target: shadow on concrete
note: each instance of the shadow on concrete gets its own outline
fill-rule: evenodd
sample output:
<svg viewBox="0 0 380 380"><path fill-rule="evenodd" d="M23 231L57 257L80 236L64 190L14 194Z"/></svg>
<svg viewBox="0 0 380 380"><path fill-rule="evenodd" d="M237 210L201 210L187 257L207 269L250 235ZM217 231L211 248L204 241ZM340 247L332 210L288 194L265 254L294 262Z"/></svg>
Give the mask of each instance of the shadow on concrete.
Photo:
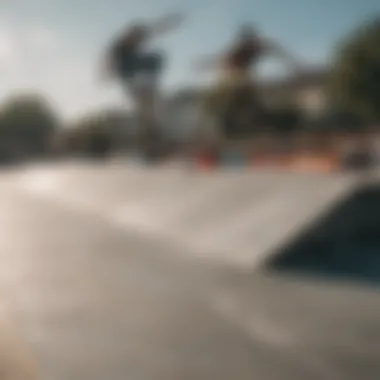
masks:
<svg viewBox="0 0 380 380"><path fill-rule="evenodd" d="M266 270L284 274L293 274L322 279L351 281L371 285L380 286L380 185L369 185L357 190L320 220L294 241L275 255L273 259L266 264Z"/></svg>

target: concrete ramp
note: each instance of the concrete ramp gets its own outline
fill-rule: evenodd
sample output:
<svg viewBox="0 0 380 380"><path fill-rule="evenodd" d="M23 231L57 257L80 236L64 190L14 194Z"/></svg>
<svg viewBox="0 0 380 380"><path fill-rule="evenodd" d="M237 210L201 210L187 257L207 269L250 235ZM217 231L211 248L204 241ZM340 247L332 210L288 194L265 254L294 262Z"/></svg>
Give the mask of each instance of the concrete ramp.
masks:
<svg viewBox="0 0 380 380"><path fill-rule="evenodd" d="M148 237L153 235L177 244L179 254L187 254L194 258L212 259L218 262L252 267L258 265L280 246L300 232L306 224L313 221L353 189L357 182L354 176L269 172L256 172L251 170L222 170L209 173L197 172L187 168L175 166L155 168L144 168L125 164L71 165L30 169L15 176L15 183L33 193L97 215L129 231L143 233Z"/></svg>

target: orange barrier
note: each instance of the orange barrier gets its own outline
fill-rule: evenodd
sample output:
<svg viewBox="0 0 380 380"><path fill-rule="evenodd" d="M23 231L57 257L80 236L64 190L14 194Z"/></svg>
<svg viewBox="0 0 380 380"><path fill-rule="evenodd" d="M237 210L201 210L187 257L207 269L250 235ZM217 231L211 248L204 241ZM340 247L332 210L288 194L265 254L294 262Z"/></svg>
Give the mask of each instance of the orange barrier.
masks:
<svg viewBox="0 0 380 380"><path fill-rule="evenodd" d="M285 156L283 155L279 156L273 155L260 155L258 156L254 155L252 161L252 165L256 168L283 168L288 166L289 162L289 156Z"/></svg>
<svg viewBox="0 0 380 380"><path fill-rule="evenodd" d="M277 156L257 156L253 158L252 163L255 168L274 168L294 171L321 172L327 173L339 170L339 160L335 157L331 155L303 154L295 154L297 155Z"/></svg>
<svg viewBox="0 0 380 380"><path fill-rule="evenodd" d="M216 158L211 155L203 154L198 156L197 156L195 162L196 160L196 166L201 169L206 171L211 170L216 167Z"/></svg>
<svg viewBox="0 0 380 380"><path fill-rule="evenodd" d="M297 171L320 172L324 173L333 172L339 170L340 166L339 161L336 156L330 155L318 155L306 154L304 155L299 155L292 157L289 161L289 169Z"/></svg>
<svg viewBox="0 0 380 380"><path fill-rule="evenodd" d="M255 154L245 161L244 156L241 162L236 163L243 166L250 165L256 169L268 169L268 168L300 172L316 172L325 173L334 172L340 170L340 161L338 156L333 154L309 153L295 153L291 154ZM215 169L218 166L223 166L230 163L229 157L218 156L209 152L202 152L199 154L195 155L195 164L199 169L207 171Z"/></svg>

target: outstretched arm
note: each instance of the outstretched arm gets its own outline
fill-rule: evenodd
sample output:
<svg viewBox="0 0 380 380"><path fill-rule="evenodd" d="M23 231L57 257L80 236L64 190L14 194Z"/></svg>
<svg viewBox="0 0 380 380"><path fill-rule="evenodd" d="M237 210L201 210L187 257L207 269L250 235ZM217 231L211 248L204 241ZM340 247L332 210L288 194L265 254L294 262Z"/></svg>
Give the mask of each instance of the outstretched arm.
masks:
<svg viewBox="0 0 380 380"><path fill-rule="evenodd" d="M284 61L285 63L289 65L292 70L300 71L302 66L301 65L298 59L294 56L281 45L280 44L273 41L268 40L263 42L263 52L267 55L272 55L277 57Z"/></svg>
<svg viewBox="0 0 380 380"><path fill-rule="evenodd" d="M194 69L200 71L206 71L213 70L217 68L222 64L223 60L224 54L215 54L203 58L195 62Z"/></svg>
<svg viewBox="0 0 380 380"><path fill-rule="evenodd" d="M165 16L153 22L149 27L149 33L151 37L155 37L160 35L171 31L179 27L183 21L184 21L185 17L183 14L178 12L179 13L172 13Z"/></svg>

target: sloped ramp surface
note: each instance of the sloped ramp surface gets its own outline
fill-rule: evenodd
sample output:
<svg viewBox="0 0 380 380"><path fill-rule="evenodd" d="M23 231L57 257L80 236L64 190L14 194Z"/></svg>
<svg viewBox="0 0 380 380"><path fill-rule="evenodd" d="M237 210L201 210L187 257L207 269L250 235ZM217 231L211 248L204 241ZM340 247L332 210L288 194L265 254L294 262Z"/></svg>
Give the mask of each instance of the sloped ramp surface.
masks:
<svg viewBox="0 0 380 380"><path fill-rule="evenodd" d="M34 193L95 214L129 230L156 236L178 244L180 253L188 254L194 258L212 259L218 262L252 267L258 265L283 244L296 235L307 225L352 191L357 182L355 176L339 175L303 174L230 170L202 173L175 166L155 168L145 168L123 163L106 165L73 165L31 169L16 176L16 183Z"/></svg>

